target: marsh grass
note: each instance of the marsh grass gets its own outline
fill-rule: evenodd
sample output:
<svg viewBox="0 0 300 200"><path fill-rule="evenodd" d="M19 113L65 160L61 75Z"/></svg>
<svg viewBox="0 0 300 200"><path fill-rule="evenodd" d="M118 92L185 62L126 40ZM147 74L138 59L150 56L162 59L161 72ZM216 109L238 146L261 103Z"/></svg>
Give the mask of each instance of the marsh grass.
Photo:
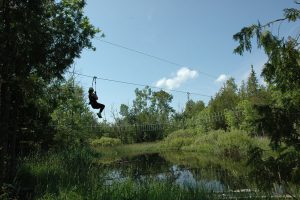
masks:
<svg viewBox="0 0 300 200"><path fill-rule="evenodd" d="M63 199L78 200L82 199L101 200L99 199L108 200L171 200L197 200L214 199L213 194L205 192L203 189L187 188L183 188L177 185L165 182L149 181L141 183L137 183L129 179L128 181L120 183L115 183L109 186L101 186L95 187L88 192L83 195L79 188L74 188L69 190L61 189L58 193L54 194L49 192L44 194L43 196L38 199L42 200Z"/></svg>
<svg viewBox="0 0 300 200"><path fill-rule="evenodd" d="M37 154L27 158L19 169L16 179L16 184L18 187L20 199L43 199L47 200L54 199L68 199L72 200L89 199L103 199L107 200L112 199L144 199L173 199L211 199L210 194L199 188L185 188L167 181L162 181L149 179L141 181L127 180L123 182L116 181L109 185L105 184L105 172L97 162L99 155L89 148L76 148L66 149L62 151L57 151L42 155ZM148 148L152 147L149 143Z"/></svg>
<svg viewBox="0 0 300 200"><path fill-rule="evenodd" d="M45 193L56 194L60 193L63 189L82 188L92 186L90 180L101 179L98 172L99 168L96 163L99 154L86 147L72 147L64 150L50 152L42 155L38 154L33 155L27 158L22 162L23 164L19 167L15 181L16 185L18 186L18 190L21 196L28 199L32 196L39 197Z"/></svg>

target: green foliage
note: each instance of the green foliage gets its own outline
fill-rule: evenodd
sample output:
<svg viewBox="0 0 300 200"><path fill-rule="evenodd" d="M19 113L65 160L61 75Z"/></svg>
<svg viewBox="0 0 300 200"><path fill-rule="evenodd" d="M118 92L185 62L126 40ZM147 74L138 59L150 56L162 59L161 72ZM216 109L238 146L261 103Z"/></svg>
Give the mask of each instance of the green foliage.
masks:
<svg viewBox="0 0 300 200"><path fill-rule="evenodd" d="M250 175L258 184L261 187L265 190L269 190L273 188L270 186L274 183L285 186L288 191L291 183L298 184L300 183L299 176L299 168L293 166L299 165L300 157L299 152L292 148L283 148L279 150L279 155L274 156L270 156L263 158L264 150L260 148L256 147L252 147L249 152L251 156L248 163L253 169ZM264 177L263 179L260 177Z"/></svg>
<svg viewBox="0 0 300 200"><path fill-rule="evenodd" d="M197 134L195 130L189 129L185 129L183 130L178 130L172 133L165 138L163 143L162 146L163 148L167 148L176 150L180 150L182 147L191 145L193 142L195 135Z"/></svg>
<svg viewBox="0 0 300 200"><path fill-rule="evenodd" d="M217 140L216 149L218 155L222 155L226 157L228 157L234 160L239 160L247 158L247 152L251 145L254 146L256 141L247 134L244 132L236 130L235 130L228 133L226 133L220 134Z"/></svg>
<svg viewBox="0 0 300 200"><path fill-rule="evenodd" d="M183 114L185 118L189 119L196 115L198 113L202 111L205 107L205 105L203 101L194 102L193 100L190 100L186 102L186 104L185 109Z"/></svg>
<svg viewBox="0 0 300 200"><path fill-rule="evenodd" d="M0 189L0 199L3 200L17 200L18 198L17 192L15 187L11 184L3 184L3 185Z"/></svg>
<svg viewBox="0 0 300 200"><path fill-rule="evenodd" d="M171 120L171 116L174 112L174 109L170 105L171 101L172 103L173 96L163 90L155 92L151 90L152 89L146 86L143 90L136 89L135 92L136 96L134 100L131 109L129 106L122 104L120 107L120 113L122 116L122 118L116 118L117 125L129 126L133 126L137 125L138 128L140 125L149 124L162 124L167 125ZM127 131L122 134L123 138L126 138L126 141L141 142L153 141L155 140L162 139L165 133L161 130L148 132L149 131L143 131L133 127L132 131Z"/></svg>
<svg viewBox="0 0 300 200"><path fill-rule="evenodd" d="M297 8L284 8L283 18L272 21L264 25L259 24L246 27L241 29L241 31L233 36L235 40L239 42L239 46L233 51L241 55L246 51L251 51L251 38L256 37L258 48L262 48L265 52L268 58L262 71L262 75L267 83L271 94L271 100L268 104L258 105L256 106L263 128L271 138L271 146L278 151L279 157L275 159L272 155L264 160L261 155L263 151L259 148L253 148L250 154L252 157L248 163L255 165L255 172L260 175L268 178L259 184L264 187L273 183L284 183L292 180L299 170L299 165L295 161L299 161L300 141L299 133L300 109L300 76L300 67L299 34L295 36L280 37L277 33L273 33L269 30L271 26L278 22L299 22L300 18L300 10ZM282 151L282 147L293 150L288 152ZM292 175L292 170L297 172ZM297 7L300 4L296 2Z"/></svg>
<svg viewBox="0 0 300 200"><path fill-rule="evenodd" d="M247 81L247 87L246 89L248 98L250 97L254 97L258 95L259 86L258 84L258 80L256 76L256 74L253 68L253 64L251 67L251 71Z"/></svg>
<svg viewBox="0 0 300 200"><path fill-rule="evenodd" d="M0 62L1 69L0 86L0 114L1 116L0 127L1 136L0 151L1 158L0 163L0 186L5 179L12 182L15 172L15 168L17 161L18 150L25 151L21 145L21 141L35 143L30 147L41 146L46 150L52 141L51 128L49 128L50 114L56 106L50 102L54 99L49 99L49 94L51 84L63 78L63 74L70 66L75 58L79 58L81 51L85 48L94 49L92 45L91 40L99 30L90 24L88 19L84 14L85 0L63 0L61 1L49 0L27 1L12 0L8 1L1 1L0 14L0 40L5 42L0 42L0 54L2 58Z"/></svg>
<svg viewBox="0 0 300 200"><path fill-rule="evenodd" d="M34 192L36 197L38 197L42 195L46 192L53 194L59 193L61 188L69 189L74 186L82 184L87 184L90 173L94 173L94 171L97 167L95 165L95 160L99 155L87 147L73 147L55 152L55 151L42 155L36 154L30 157L26 158L23 163L18 170L17 175L15 179L15 184L17 185L20 196L23 196L23 199L27 199ZM97 177L95 173L93 176Z"/></svg>
<svg viewBox="0 0 300 200"><path fill-rule="evenodd" d="M121 144L121 140L116 138L102 137L99 139L92 139L90 142L91 145L95 147L99 146L104 147L109 147L116 146Z"/></svg>
<svg viewBox="0 0 300 200"><path fill-rule="evenodd" d="M222 112L226 109L234 109L238 102L237 86L233 78L232 78L228 80L227 79L226 83L220 90L213 99L211 99L208 106L209 108L210 113L213 113ZM216 130L217 129L221 129L225 130L227 129L227 125L224 120L215 120L212 124L212 129Z"/></svg>
<svg viewBox="0 0 300 200"><path fill-rule="evenodd" d="M262 129L261 124L259 124L260 119L261 117L253 104L248 100L244 100L239 103L237 107L238 114L240 119L239 125L238 129L239 128L246 131L252 135L262 135Z"/></svg>
<svg viewBox="0 0 300 200"><path fill-rule="evenodd" d="M228 129L231 130L238 129L239 127L239 125L241 120L239 118L238 112L235 111L237 110L230 110L226 109L224 113L225 119L226 124L228 125Z"/></svg>
<svg viewBox="0 0 300 200"><path fill-rule="evenodd" d="M204 109L195 116L195 120L196 128L199 132L207 132L211 130L212 130L213 124L212 120L209 120L210 112L209 108L206 108Z"/></svg>
<svg viewBox="0 0 300 200"><path fill-rule="evenodd" d="M52 124L56 127L55 131L54 139L57 145L62 146L66 146L85 141L96 134L86 127L97 124L97 121L93 114L89 109L84 97L84 93L82 88L76 84L74 79L69 79L68 81L64 82L57 86L55 91L51 94L56 97L55 102L56 100L57 105L56 109L51 113L52 120Z"/></svg>
<svg viewBox="0 0 300 200"><path fill-rule="evenodd" d="M198 133L194 130L179 130L169 135L163 142L162 147L170 149L183 150L210 153L217 156L229 158L236 161L243 160L247 158L247 153L250 147L254 146L258 146L265 149L268 149L268 139L253 138L249 136L246 132L238 130L234 130L227 132L220 130L215 131L211 131L207 133Z"/></svg>

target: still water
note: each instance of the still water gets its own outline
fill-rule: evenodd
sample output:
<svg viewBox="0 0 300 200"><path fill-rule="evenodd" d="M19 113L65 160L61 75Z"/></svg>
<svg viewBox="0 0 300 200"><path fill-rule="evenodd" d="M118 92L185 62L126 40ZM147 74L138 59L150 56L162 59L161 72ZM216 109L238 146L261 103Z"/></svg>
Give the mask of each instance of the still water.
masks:
<svg viewBox="0 0 300 200"><path fill-rule="evenodd" d="M106 184L109 185L116 181L121 182L130 179L136 181L142 181L150 178L163 181L169 181L173 183L178 184L184 187L201 187L210 191L221 192L255 188L255 184L253 184L247 175L248 171L247 167L241 162L235 162L227 160L221 160L219 159L215 160L205 155L200 156L192 153L187 154L183 154L172 152L160 154L156 153L139 155L131 157L125 157L118 161L107 164L104 167Z"/></svg>

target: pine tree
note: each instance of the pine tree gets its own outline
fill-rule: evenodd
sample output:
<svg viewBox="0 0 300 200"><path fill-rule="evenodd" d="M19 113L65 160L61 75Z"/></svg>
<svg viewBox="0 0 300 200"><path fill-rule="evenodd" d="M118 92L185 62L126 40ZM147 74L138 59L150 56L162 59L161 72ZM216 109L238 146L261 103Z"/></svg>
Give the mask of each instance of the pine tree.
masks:
<svg viewBox="0 0 300 200"><path fill-rule="evenodd" d="M246 86L247 92L247 96L250 97L256 97L258 95L259 87L258 80L256 76L256 74L253 68L253 65L251 65L251 69L250 74L247 80Z"/></svg>
<svg viewBox="0 0 300 200"><path fill-rule="evenodd" d="M242 80L241 85L238 92L240 100L241 99L242 100L246 99L247 93L246 85L244 80Z"/></svg>

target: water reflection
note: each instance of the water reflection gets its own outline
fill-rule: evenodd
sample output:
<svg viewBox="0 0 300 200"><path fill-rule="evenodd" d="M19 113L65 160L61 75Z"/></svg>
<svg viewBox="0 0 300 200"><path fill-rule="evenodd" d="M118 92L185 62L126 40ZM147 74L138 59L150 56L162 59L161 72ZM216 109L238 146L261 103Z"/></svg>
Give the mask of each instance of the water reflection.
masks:
<svg viewBox="0 0 300 200"><path fill-rule="evenodd" d="M229 167L221 163L216 163L211 161L207 162L196 162L195 158L183 159L182 155L178 156L181 160L174 159L174 153L171 157L166 154L162 155L155 153L152 154L145 154L132 157L128 157L124 158L120 161L105 166L106 176L106 184L110 185L115 181L122 182L128 179L131 179L135 181L142 181L149 178L163 181L167 181L178 184L184 187L201 187L211 191L220 192L239 189L247 188L251 187L245 172L236 172L236 166L233 170L228 169ZM239 167L242 169L245 167L241 166Z"/></svg>

